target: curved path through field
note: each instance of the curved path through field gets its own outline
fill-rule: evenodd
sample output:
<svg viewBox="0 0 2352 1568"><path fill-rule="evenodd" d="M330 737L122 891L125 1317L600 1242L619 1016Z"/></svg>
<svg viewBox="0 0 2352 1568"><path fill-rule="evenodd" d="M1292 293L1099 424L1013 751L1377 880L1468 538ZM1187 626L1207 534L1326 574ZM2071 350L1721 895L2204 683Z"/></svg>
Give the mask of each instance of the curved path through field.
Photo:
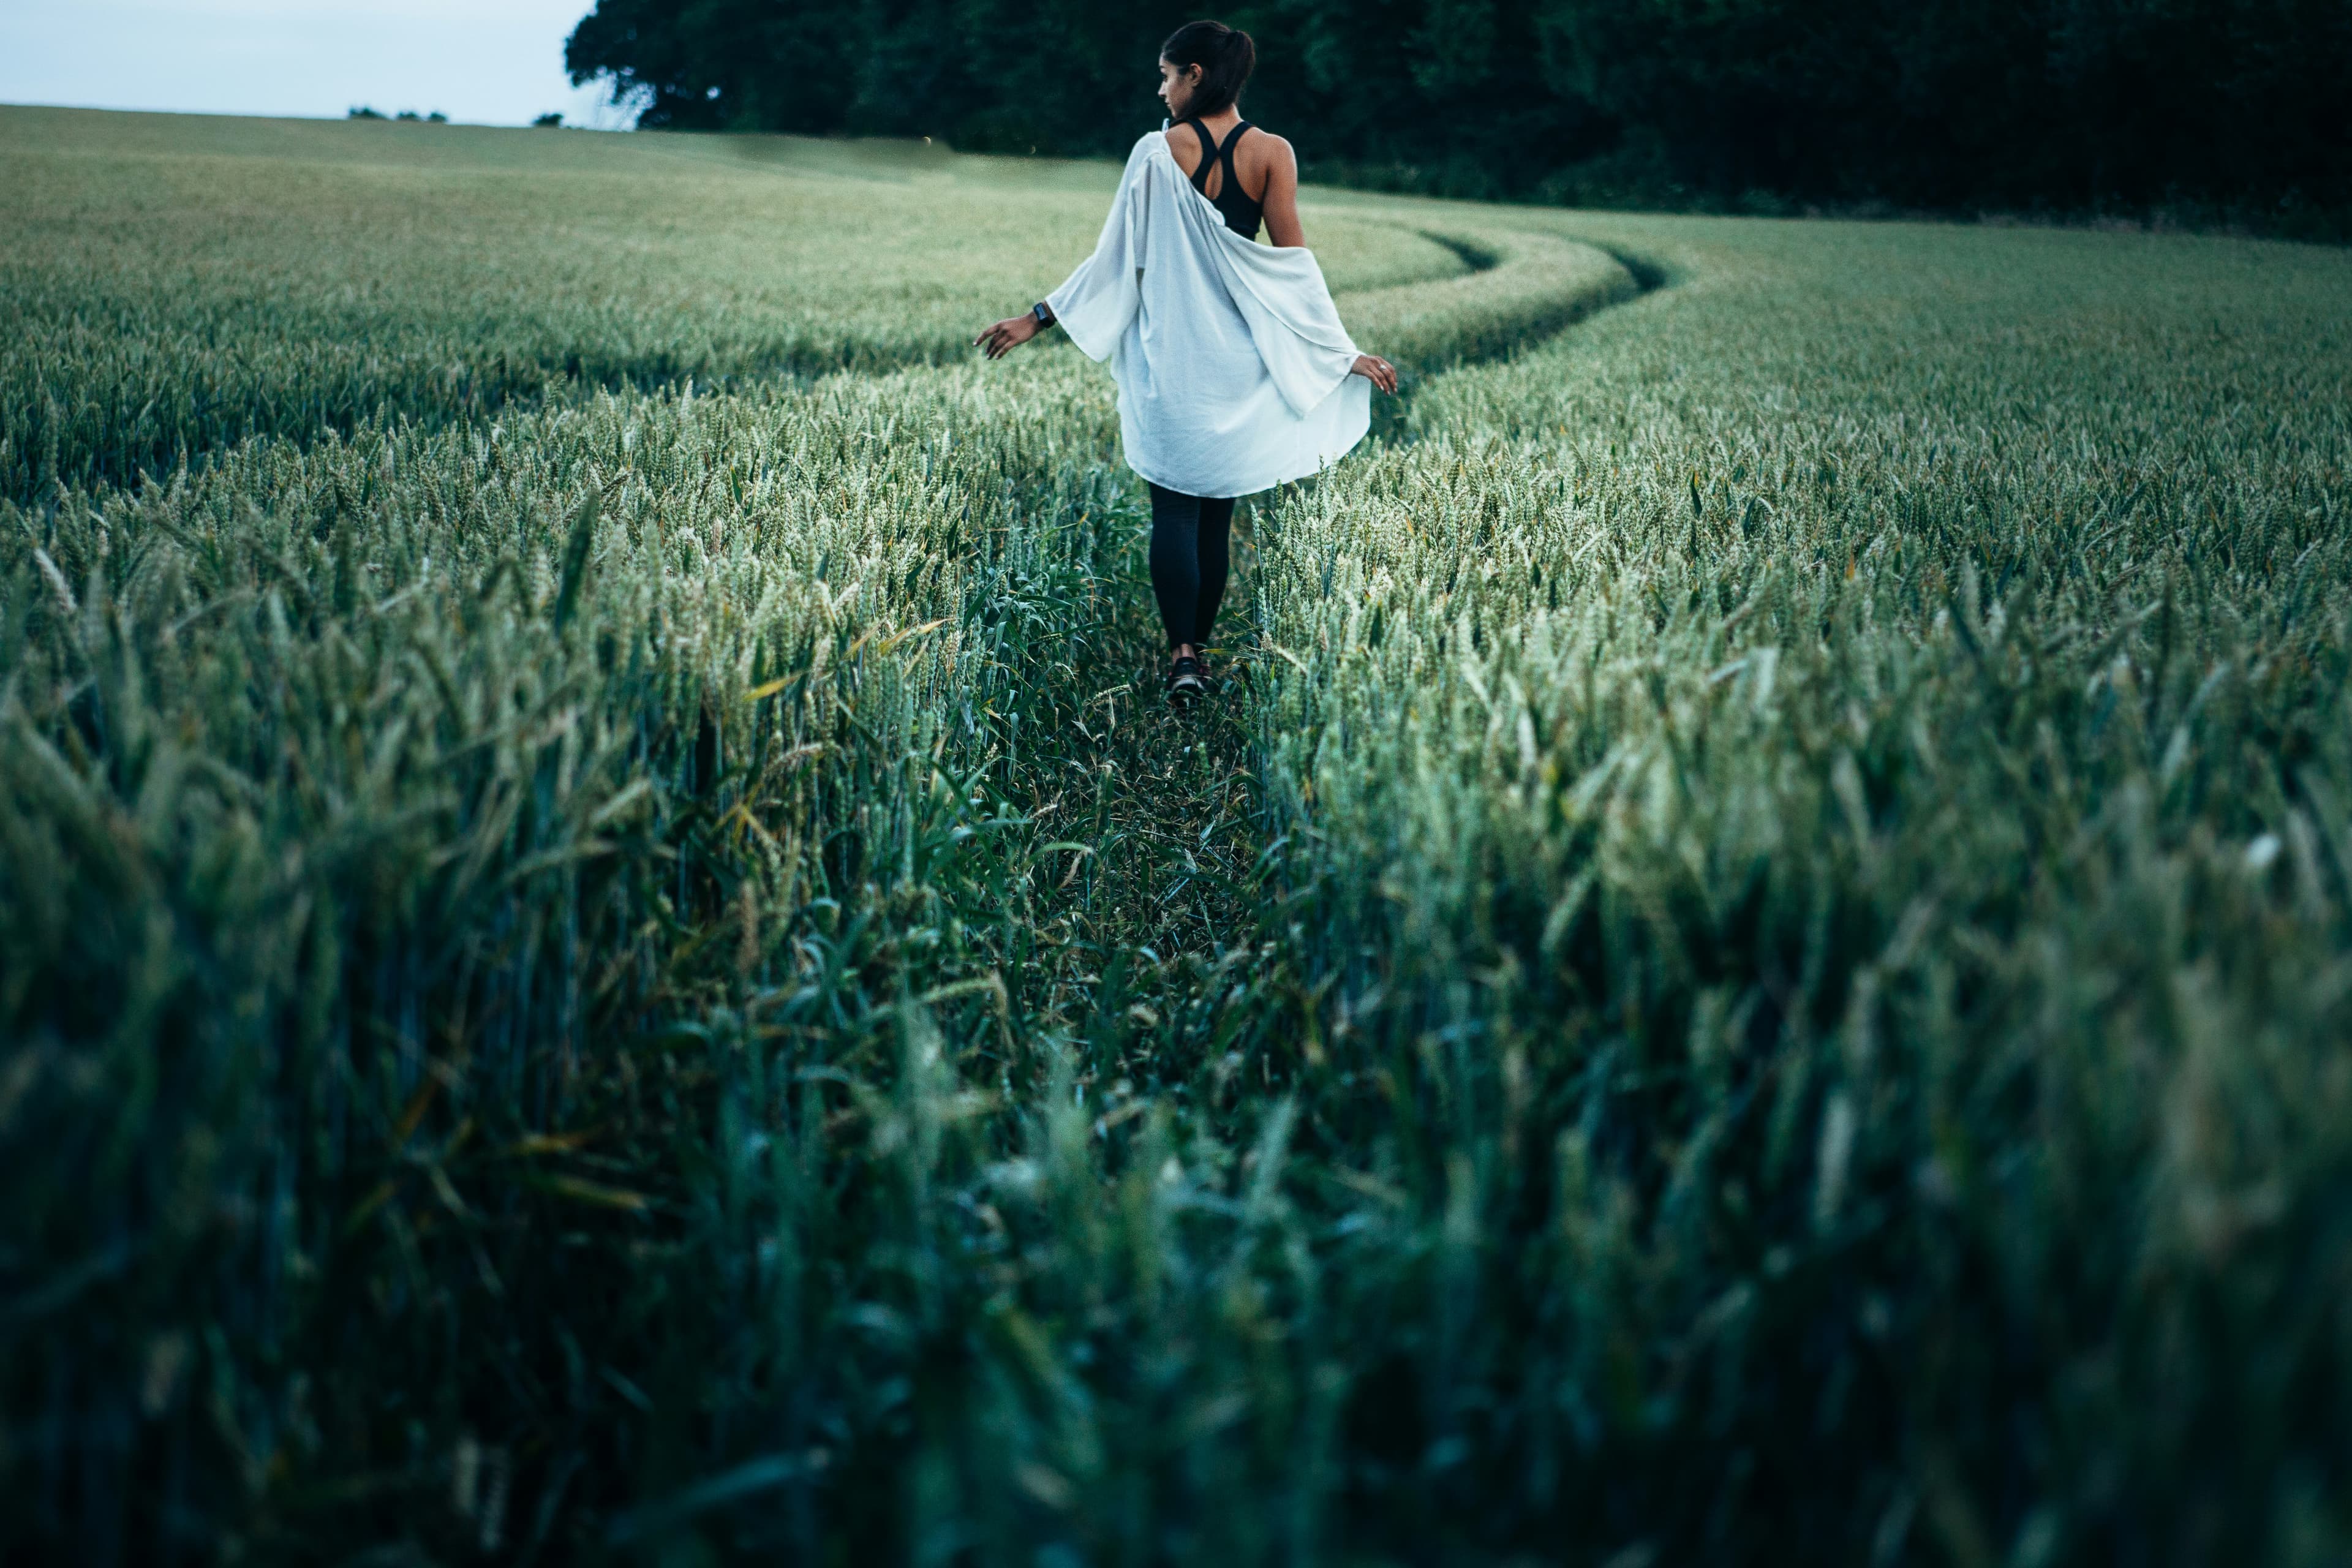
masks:
<svg viewBox="0 0 2352 1568"><path fill-rule="evenodd" d="M1067 732L1028 770L1012 808L1031 820L1038 841L1085 846L1045 854L1037 879L1049 906L1039 928L1066 931L1067 941L1040 957L1053 1000L1044 1013L1102 1045L1139 1037L1215 1043L1235 1026L1216 1015L1239 969L1258 963L1260 890L1269 847L1248 717L1253 669L1278 655L1258 637L1255 617L1253 525L1265 516L1259 502L1243 510L1235 539L1234 573L1210 658L1213 697L1191 714L1171 711L1160 689L1166 652L1147 576L1148 520L1136 499L1129 549L1092 598L1104 616L1096 634L1072 640L1073 662L1038 676L1048 688L1022 700L1023 712L1066 714ZM1411 440L1413 395L1450 370L1505 357L1664 283L1662 276L1596 247L1541 233L1456 222L1425 231L1470 263L1471 273L1445 282L1411 284L1341 296L1341 311L1358 340L1397 362L1405 375L1400 395L1378 406L1373 442Z"/></svg>

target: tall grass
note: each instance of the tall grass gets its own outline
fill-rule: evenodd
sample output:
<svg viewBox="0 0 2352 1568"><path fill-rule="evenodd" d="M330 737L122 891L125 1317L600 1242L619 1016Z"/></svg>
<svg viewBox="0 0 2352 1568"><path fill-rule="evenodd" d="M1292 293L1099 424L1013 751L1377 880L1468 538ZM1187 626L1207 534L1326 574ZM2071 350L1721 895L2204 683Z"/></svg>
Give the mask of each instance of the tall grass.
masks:
<svg viewBox="0 0 2352 1568"><path fill-rule="evenodd" d="M848 990L906 936L894 897L979 809L967 792L933 788L950 726L985 731L1003 586L1028 551L1013 536L1091 483L1055 448L1105 416L1092 385L1016 407L966 377L961 391L879 384L767 401L598 402L478 433L377 432L299 455L267 447L210 478L7 518L19 544L8 583L7 706L12 1227L36 1256L70 1266L18 1305L17 1408L40 1408L42 1369L70 1376L21 1462L73 1460L81 1490L134 1455L140 1410L181 1409L259 1486L271 1458L323 1449L363 1471L406 1463L398 1410L438 1388L413 1420L446 1421L497 1353L476 1314L539 1313L562 1286L551 1226L646 1211L614 1100L613 1073L667 1058L640 1037L706 996L705 975L797 969L762 915L801 913ZM201 1466L177 1482L199 1520L215 1515L222 1477ZM360 1408L328 1378L355 1354Z"/></svg>
<svg viewBox="0 0 2352 1568"><path fill-rule="evenodd" d="M277 303L191 272L142 306L163 386L217 349L247 423L172 436L119 476L55 464L0 510L0 1542L74 1560L989 1562L2331 1561L2344 1550L2347 924L2346 382L2339 258L2277 247L2074 236L1627 219L1351 202L1409 237L1329 257L1359 334L1415 374L1390 442L1255 509L1243 610L1219 628L1224 706L1186 721L1160 708L1139 499L1116 461L1108 383L1068 353L753 384L553 392L461 406L400 395L268 423L267 396L334 384L334 254L307 220L268 208L247 255L278 254ZM795 310L848 345L896 321L944 246L965 270L937 326L1056 259L1043 237L923 226L1096 177L773 145L735 167L721 143L366 141L347 127L233 129L249 193L303 180L371 212L437 210L560 344L656 341L750 275L753 178L875 228L798 239L762 310L708 325L730 354ZM455 158L577 176L583 226L640 202L677 226L642 274L616 233L581 227L573 265L611 329L529 282L552 231L499 237ZM383 320L473 363L533 341L469 273L435 300L412 270ZM82 254L59 231L16 249L9 287L100 299L144 238ZM658 154L751 207L667 209L633 161ZM154 160L150 127L106 121L40 151ZM100 399L120 378L95 349L72 374Z"/></svg>
<svg viewBox="0 0 2352 1568"><path fill-rule="evenodd" d="M143 133L141 117L0 109L0 198L12 218L0 238L0 287L14 329L0 349L0 495L35 502L55 483L121 485L206 460L248 437L351 432L371 419L481 420L546 392L776 380L950 363L966 354L977 326L1043 296L1093 242L1112 174L1080 164L1085 178L1014 183L989 160L907 161L767 137L730 156L726 139L563 137L441 128L167 120L173 134ZM1372 289L1462 274L1459 257L1412 229L1310 211L1338 289Z"/></svg>
<svg viewBox="0 0 2352 1568"><path fill-rule="evenodd" d="M2352 564L2343 527L2350 390L2333 258L2233 247L1937 236L1799 270L1811 231L1756 234L1761 267L1736 270L1706 253L1743 231L1666 227L1705 273L1537 354L1440 382L1414 409L1419 445L1351 468L1280 513L1257 584L1275 685L1257 719L1270 795L1292 854L1274 918L1295 928L1318 1013L1297 1070L1332 1156L1370 1162L1401 1205L1369 1251L1468 1246L1456 1270L1392 1279L1386 1312L1449 1331L1398 1342L1399 1397L1376 1416L1425 1486L1520 1502L1526 1526L1573 1535L1590 1510L1618 1507L1677 1555L1770 1539L1811 1554L2195 1559L2222 1551L2317 1562L2343 1542L2345 1195L2352 1173L2347 945L2352 943ZM2265 273L2225 320L2189 279Z"/></svg>

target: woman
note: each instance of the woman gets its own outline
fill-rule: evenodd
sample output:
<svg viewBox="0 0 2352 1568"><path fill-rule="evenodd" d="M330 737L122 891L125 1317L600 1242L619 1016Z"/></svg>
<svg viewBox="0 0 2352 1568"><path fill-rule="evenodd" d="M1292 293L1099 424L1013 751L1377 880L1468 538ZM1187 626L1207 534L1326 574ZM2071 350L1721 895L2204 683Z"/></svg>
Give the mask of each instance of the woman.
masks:
<svg viewBox="0 0 2352 1568"><path fill-rule="evenodd" d="M1153 518L1150 567L1171 654L1170 696L1187 702L1205 691L1201 655L1225 586L1234 499L1317 472L1349 451L1367 432L1370 386L1393 394L1397 374L1386 361L1359 353L1346 332L1301 230L1297 210L1297 167L1290 144L1242 121L1237 98L1255 61L1249 35L1206 20L1181 26L1160 50L1160 89L1171 123L1135 144L1096 252L1031 312L994 323L975 341L994 360L1057 321L1090 358L1112 360L1126 458L1150 487ZM1254 244L1262 219L1273 245Z"/></svg>

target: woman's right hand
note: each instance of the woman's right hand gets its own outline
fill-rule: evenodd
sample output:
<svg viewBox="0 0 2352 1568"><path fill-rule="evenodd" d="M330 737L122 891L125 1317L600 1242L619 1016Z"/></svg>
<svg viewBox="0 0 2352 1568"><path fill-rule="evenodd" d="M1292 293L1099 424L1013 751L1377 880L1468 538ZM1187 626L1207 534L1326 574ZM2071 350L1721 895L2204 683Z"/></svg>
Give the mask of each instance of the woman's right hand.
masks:
<svg viewBox="0 0 2352 1568"><path fill-rule="evenodd" d="M1363 376L1384 393L1394 395L1398 389L1398 374L1390 363L1381 357L1360 353L1351 368L1350 374Z"/></svg>
<svg viewBox="0 0 2352 1568"><path fill-rule="evenodd" d="M1034 338L1042 329L1034 315L1031 313L994 322L974 340L975 346L983 347L989 360L1000 358L1015 347Z"/></svg>

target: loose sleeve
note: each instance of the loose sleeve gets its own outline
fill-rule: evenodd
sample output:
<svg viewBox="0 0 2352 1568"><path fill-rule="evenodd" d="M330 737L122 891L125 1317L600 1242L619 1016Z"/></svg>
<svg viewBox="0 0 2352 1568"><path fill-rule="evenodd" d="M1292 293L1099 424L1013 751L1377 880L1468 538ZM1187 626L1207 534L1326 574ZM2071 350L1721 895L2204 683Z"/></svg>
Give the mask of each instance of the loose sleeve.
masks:
<svg viewBox="0 0 2352 1568"><path fill-rule="evenodd" d="M1275 248L1246 242L1216 247L1213 249L1232 298L1248 325L1259 354L1284 401L1297 415L1306 415L1348 379L1359 352L1341 321L1315 258L1306 248Z"/></svg>
<svg viewBox="0 0 2352 1568"><path fill-rule="evenodd" d="M1147 185L1141 177L1147 150L1141 142L1131 155L1095 250L1045 301L1073 342L1090 358L1098 362L1109 359L1140 305L1139 287L1148 214Z"/></svg>

